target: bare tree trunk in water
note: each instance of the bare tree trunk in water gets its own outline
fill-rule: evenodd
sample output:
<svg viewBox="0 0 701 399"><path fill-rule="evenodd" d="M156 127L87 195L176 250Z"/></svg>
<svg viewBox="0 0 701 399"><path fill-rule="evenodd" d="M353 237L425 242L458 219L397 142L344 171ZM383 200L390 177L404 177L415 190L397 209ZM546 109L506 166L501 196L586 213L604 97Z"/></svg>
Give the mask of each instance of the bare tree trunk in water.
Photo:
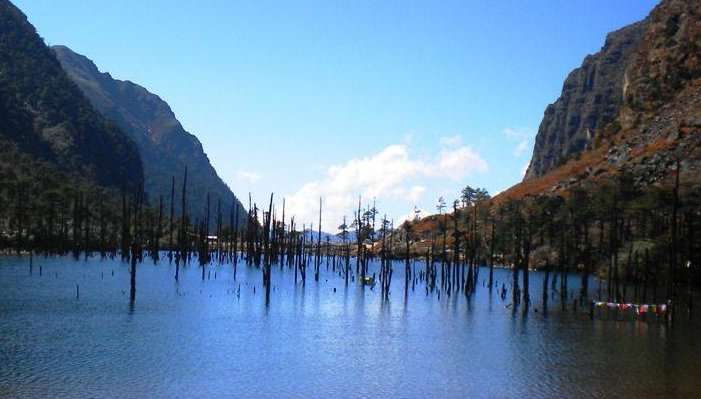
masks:
<svg viewBox="0 0 701 399"><path fill-rule="evenodd" d="M494 263L495 241L495 230L496 226L495 221L492 217L491 239L490 242L490 257L489 276L489 280L488 285L490 292L493 287L493 279Z"/></svg>
<svg viewBox="0 0 701 399"><path fill-rule="evenodd" d="M187 166L185 167L182 191L181 216L179 234L179 252L176 256L176 267L175 280L179 281L179 272L180 262L186 262L187 258L187 242L188 238L187 233L187 214L186 210L187 178Z"/></svg>
<svg viewBox="0 0 701 399"><path fill-rule="evenodd" d="M319 282L319 271L321 259L321 232L322 210L322 200L320 196L319 201L319 222L318 227L317 248L315 260L315 281Z"/></svg>
<svg viewBox="0 0 701 399"><path fill-rule="evenodd" d="M171 192L170 207L170 212L169 235L169 252L168 256L170 261L172 261L173 240L174 224L174 211L175 189L175 176L172 176Z"/></svg>
<svg viewBox="0 0 701 399"><path fill-rule="evenodd" d="M527 220L528 226L525 227L527 231L523 239L523 258L522 262L523 270L523 304L524 302L523 312L524 314L528 312L530 302L529 285L529 262L531 243L531 231L530 220Z"/></svg>

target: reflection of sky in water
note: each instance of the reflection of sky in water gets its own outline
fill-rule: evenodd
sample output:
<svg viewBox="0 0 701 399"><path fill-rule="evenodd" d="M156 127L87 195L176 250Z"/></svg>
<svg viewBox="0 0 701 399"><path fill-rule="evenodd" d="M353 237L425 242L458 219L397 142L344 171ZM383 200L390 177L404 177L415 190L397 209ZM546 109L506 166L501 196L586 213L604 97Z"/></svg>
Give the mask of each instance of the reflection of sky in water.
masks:
<svg viewBox="0 0 701 399"><path fill-rule="evenodd" d="M482 287L483 270L477 294L468 299L460 293L427 294L422 283L404 294L403 264L396 264L390 301L380 300L379 286L372 290L348 283L324 266L318 284L309 272L306 286L295 285L293 272L273 265L273 287L269 306L265 307L261 271L239 264L235 282L231 264L208 268L210 278L203 282L197 265L181 268L181 282L173 281L175 265L145 263L138 266L136 304L128 306L128 266L115 261L72 262L68 259L36 258L32 277L26 259L0 258L0 397L370 397L558 397L607 396L656 397L690 396L701 389L698 328L681 319L672 331L659 324L589 320L584 310L561 312L558 298L551 298L547 318L543 315L541 275L531 273L531 294L537 313L514 315L505 302ZM500 286L512 278L506 270L494 271ZM569 277L570 290L577 293L579 277ZM80 301L75 299L75 285L80 284Z"/></svg>

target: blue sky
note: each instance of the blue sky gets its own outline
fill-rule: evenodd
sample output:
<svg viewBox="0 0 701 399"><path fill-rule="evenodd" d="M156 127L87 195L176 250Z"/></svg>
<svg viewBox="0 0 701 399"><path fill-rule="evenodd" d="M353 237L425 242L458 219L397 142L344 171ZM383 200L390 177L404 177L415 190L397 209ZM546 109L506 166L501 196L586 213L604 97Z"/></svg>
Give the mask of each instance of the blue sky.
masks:
<svg viewBox="0 0 701 399"><path fill-rule="evenodd" d="M141 1L15 0L15 4L21 8L49 44L64 44L94 60L100 69L118 78L134 81L167 100L186 129L198 136L220 175L241 198L249 192L262 203L270 192L286 197L300 219L313 220L318 197L323 195L329 218L336 220L351 212L358 195L377 198L379 209L395 219L409 213L414 205L435 213L435 201L441 194L451 201L467 183L496 193L518 182L530 157L535 133L546 106L557 98L567 73L602 46L606 33L645 17L657 2L648 0L448 1L254 2L145 0Z"/></svg>

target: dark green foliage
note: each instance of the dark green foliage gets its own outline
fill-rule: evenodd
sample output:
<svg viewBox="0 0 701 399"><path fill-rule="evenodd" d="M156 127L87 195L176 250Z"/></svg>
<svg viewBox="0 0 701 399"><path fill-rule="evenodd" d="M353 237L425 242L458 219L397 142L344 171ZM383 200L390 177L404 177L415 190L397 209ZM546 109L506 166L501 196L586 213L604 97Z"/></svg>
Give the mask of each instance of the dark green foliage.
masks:
<svg viewBox="0 0 701 399"><path fill-rule="evenodd" d="M52 53L23 14L8 1L0 0L0 152L6 160L21 154L30 155L27 159L36 160L48 168L57 170L71 177L79 177L102 186L125 188L129 190L137 189L143 184L143 175L139 154L134 144L116 127L100 116L66 75Z"/></svg>
<svg viewBox="0 0 701 399"><path fill-rule="evenodd" d="M90 238L88 243L91 250L103 250L114 245L117 239L119 211L114 199L119 197L114 190L97 186L84 179L69 179L50 164L36 160L26 154L6 151L0 154L0 223L0 249L9 248L20 250L32 248L48 252L63 253L77 249L86 249L85 241L75 239L86 226L94 233Z"/></svg>

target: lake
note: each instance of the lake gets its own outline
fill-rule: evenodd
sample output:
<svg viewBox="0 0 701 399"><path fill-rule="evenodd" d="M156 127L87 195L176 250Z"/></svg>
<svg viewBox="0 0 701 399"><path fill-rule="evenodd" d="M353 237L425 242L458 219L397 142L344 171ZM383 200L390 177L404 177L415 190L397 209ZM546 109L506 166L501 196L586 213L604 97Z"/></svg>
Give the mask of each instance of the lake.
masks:
<svg viewBox="0 0 701 399"><path fill-rule="evenodd" d="M266 307L261 270L239 263L235 281L231 264L208 266L209 278L203 281L196 263L181 269L180 282L174 282L175 265L163 261L156 265L148 262L138 265L136 302L130 305L128 265L118 260L93 258L77 261L67 257L36 258L30 275L28 257L0 257L0 398L269 398L387 398L643 397L697 397L701 391L701 324L679 317L672 328L662 323L589 319L587 306L561 311L558 298L553 298L547 315L543 313L541 301L542 273L531 272L532 311L526 316L509 308L511 292L503 302L496 290L492 293L482 285L488 271L481 270L477 292L468 299L462 294L427 294L423 284L404 294L403 263L396 263L389 301L382 300L379 285L373 289L349 283L323 265L318 284L309 271L306 286L294 282L294 271L273 266L271 301ZM498 285L511 282L510 270L496 269ZM569 287L575 293L581 278L571 274ZM597 281L591 280L591 291L596 291Z"/></svg>

